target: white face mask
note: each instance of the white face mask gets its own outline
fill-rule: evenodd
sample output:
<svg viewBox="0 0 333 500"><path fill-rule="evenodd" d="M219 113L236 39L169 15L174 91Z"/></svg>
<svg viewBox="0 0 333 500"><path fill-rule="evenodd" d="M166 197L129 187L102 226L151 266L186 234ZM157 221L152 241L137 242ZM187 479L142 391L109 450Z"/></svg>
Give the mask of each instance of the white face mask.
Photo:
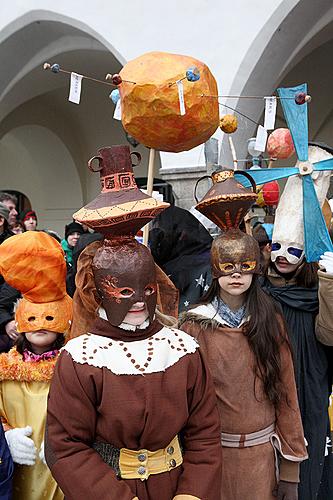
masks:
<svg viewBox="0 0 333 500"><path fill-rule="evenodd" d="M276 213L272 238L272 246L271 259L274 263L278 257L283 257L291 264L297 264L303 259L305 245L304 238L303 199L302 175L295 175L288 178L286 183L277 208ZM321 206L323 205L330 181L331 172L312 172L312 176L316 193ZM318 147L309 146L309 162L311 163L327 159L333 156ZM298 168L299 161L295 164Z"/></svg>
<svg viewBox="0 0 333 500"><path fill-rule="evenodd" d="M275 262L278 257L283 257L291 264L297 264L303 259L304 255L304 251L300 244L294 243L287 243L276 241L272 242L272 246L271 257L272 262Z"/></svg>

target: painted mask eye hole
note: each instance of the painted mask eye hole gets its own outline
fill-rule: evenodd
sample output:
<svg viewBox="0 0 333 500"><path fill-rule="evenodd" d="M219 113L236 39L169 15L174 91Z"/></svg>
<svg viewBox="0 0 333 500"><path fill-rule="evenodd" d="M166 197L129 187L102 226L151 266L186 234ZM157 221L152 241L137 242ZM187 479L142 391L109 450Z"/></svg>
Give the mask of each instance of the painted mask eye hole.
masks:
<svg viewBox="0 0 333 500"><path fill-rule="evenodd" d="M276 242L274 242L273 244L272 242L271 249L273 252L276 251L280 250L281 248L281 244Z"/></svg>
<svg viewBox="0 0 333 500"><path fill-rule="evenodd" d="M300 249L293 247L288 247L287 252L291 255L296 256L294 257L300 258L302 255L303 251Z"/></svg>
<svg viewBox="0 0 333 500"><path fill-rule="evenodd" d="M155 287L152 285L147 285L145 288L144 292L146 296L149 296L153 294L154 292L155 294Z"/></svg>
<svg viewBox="0 0 333 500"><path fill-rule="evenodd" d="M134 291L132 289L128 288L124 288L120 291L120 295L124 297L131 297L134 293Z"/></svg>
<svg viewBox="0 0 333 500"><path fill-rule="evenodd" d="M35 321L36 317L34 316L30 316L28 319L29 322L31 322Z"/></svg>
<svg viewBox="0 0 333 500"><path fill-rule="evenodd" d="M241 267L242 271L246 272L253 271L256 267L256 261L246 261L241 263Z"/></svg>
<svg viewBox="0 0 333 500"><path fill-rule="evenodd" d="M221 270L221 271L226 272L230 272L234 271L235 267L233 263L220 263L219 266Z"/></svg>
<svg viewBox="0 0 333 500"><path fill-rule="evenodd" d="M54 319L54 317L49 315L47 317L46 315L46 320L49 321L53 321Z"/></svg>

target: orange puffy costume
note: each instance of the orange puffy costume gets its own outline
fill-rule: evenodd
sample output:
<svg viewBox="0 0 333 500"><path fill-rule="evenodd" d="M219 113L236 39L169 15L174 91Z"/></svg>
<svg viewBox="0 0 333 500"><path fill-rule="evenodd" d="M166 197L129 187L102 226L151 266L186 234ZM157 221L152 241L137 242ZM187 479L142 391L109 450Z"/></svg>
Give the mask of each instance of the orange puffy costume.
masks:
<svg viewBox="0 0 333 500"><path fill-rule="evenodd" d="M10 238L0 246L0 272L8 283L22 293L23 297L18 303L15 313L16 328L19 333L46 330L61 334L69 333L72 317L72 299L67 295L65 286L66 266L63 250L60 245L54 238L43 232L28 231ZM39 359L26 359L13 347L10 352L0 355L0 415L5 431L13 429L21 431L28 426L32 428L32 434L27 434L36 447L36 459L34 465L23 465L17 461L15 467L13 499L35 500L41 498L52 500L62 500L64 496L43 460L45 423L48 391L57 358L56 351L47 357L39 356Z"/></svg>

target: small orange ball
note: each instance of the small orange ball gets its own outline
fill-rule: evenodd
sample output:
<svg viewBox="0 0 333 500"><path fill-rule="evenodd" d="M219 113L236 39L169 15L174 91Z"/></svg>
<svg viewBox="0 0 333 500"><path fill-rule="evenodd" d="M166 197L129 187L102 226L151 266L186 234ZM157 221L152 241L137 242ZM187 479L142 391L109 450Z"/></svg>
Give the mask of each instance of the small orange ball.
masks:
<svg viewBox="0 0 333 500"><path fill-rule="evenodd" d="M220 127L222 131L228 134L234 133L237 130L238 126L238 121L236 116L234 115L228 114L223 116L220 120Z"/></svg>

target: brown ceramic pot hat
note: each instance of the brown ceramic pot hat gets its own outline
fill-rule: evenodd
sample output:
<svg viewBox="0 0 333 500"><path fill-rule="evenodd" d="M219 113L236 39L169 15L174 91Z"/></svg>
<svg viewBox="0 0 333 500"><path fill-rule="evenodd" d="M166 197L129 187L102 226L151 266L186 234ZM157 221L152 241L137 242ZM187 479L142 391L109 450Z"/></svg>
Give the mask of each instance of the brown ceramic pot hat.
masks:
<svg viewBox="0 0 333 500"><path fill-rule="evenodd" d="M236 172L247 177L252 182L253 192L246 188L235 179L233 170L226 170L213 172L212 176L213 185L209 190L201 201L196 205L196 209L217 225L220 229L225 230L232 228L237 228L250 208L254 203L257 197L255 190L255 184L251 177L246 173L242 171Z"/></svg>
<svg viewBox="0 0 333 500"><path fill-rule="evenodd" d="M245 172L237 172L247 177L252 183L253 192L247 189L234 178L234 171L230 170L217 171L212 174L213 185L201 201L197 204L196 209L202 213L216 224L222 230L222 234L214 240L211 249L211 256L212 274L214 278L231 274L236 271L243 273L259 273L260 254L259 245L253 237L242 232L238 227L246 214L257 198L255 184L250 175Z"/></svg>
<svg viewBox="0 0 333 500"><path fill-rule="evenodd" d="M128 145L119 145L108 147L104 147L98 150L98 154L89 160L88 166L92 171L100 173L101 193L92 201L73 215L74 219L101 233L112 235L135 235L139 229L148 223L162 211L170 205L155 199L145 194L139 190L135 181L133 170L132 157L136 157L137 165L141 159L140 153L131 153ZM95 170L92 165L98 160L98 165Z"/></svg>

